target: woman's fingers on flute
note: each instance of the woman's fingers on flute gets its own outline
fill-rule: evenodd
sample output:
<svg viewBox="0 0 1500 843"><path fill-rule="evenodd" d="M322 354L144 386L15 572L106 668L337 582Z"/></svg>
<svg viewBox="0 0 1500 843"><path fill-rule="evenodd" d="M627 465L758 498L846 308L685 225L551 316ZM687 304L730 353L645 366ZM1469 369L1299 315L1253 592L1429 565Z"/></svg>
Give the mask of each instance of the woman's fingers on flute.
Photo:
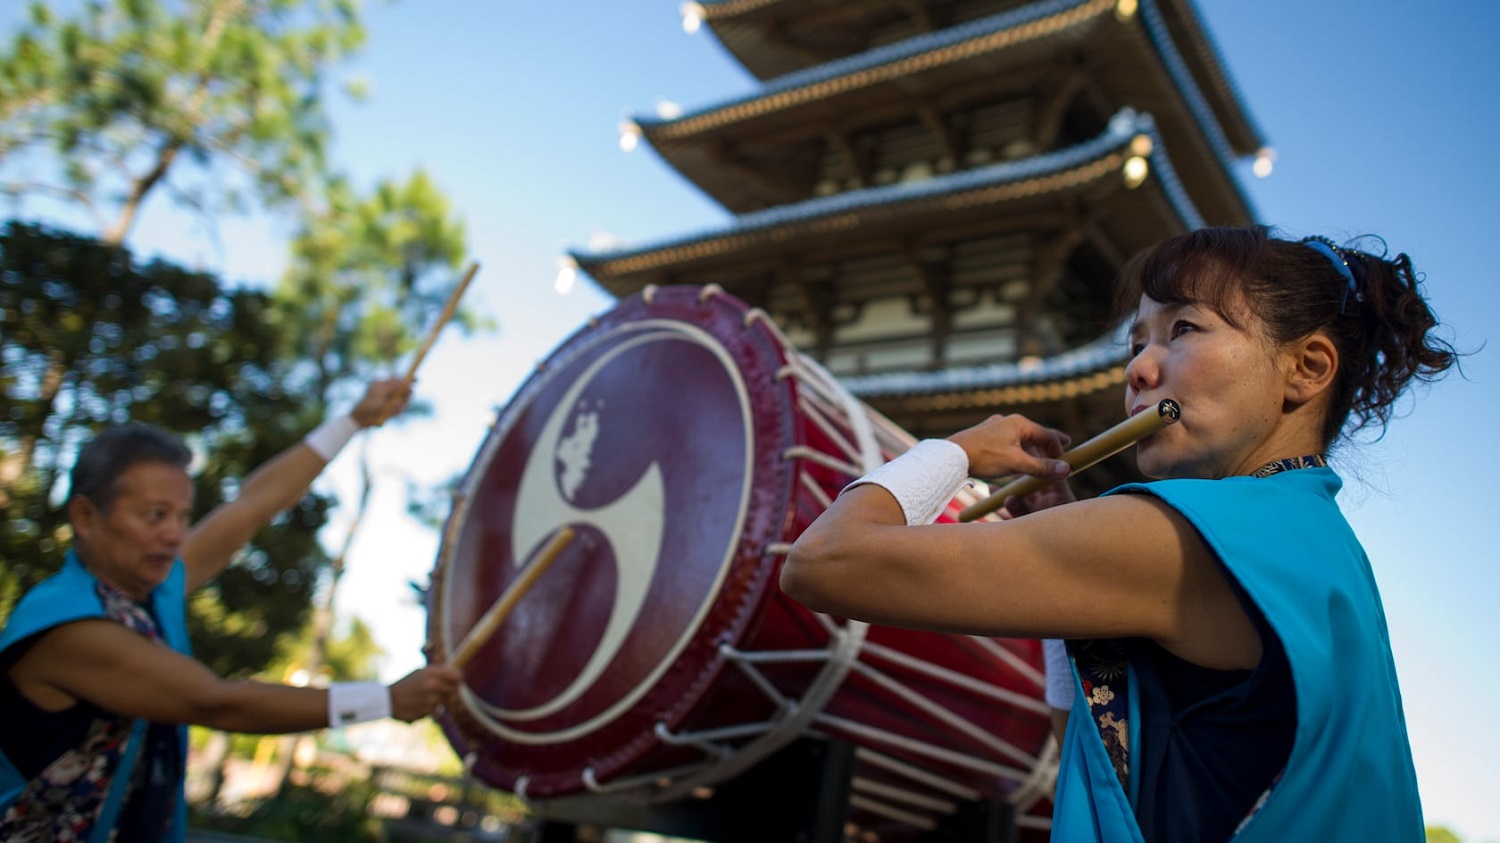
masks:
<svg viewBox="0 0 1500 843"><path fill-rule="evenodd" d="M1019 415L996 416L951 436L950 440L963 447L969 458L971 476L989 478L1010 474L1021 474L1050 478L1066 477L1069 470L1068 464L1060 458L1070 441L1069 437L1060 431L1037 423Z"/></svg>
<svg viewBox="0 0 1500 843"><path fill-rule="evenodd" d="M1032 513L1078 500L1066 478L1050 482L1039 491L1023 496L1012 496L1007 498L999 514L1003 520Z"/></svg>
<svg viewBox="0 0 1500 843"><path fill-rule="evenodd" d="M1023 495L1014 495L1007 498L1002 509L1005 514L1002 518L1020 516L1076 500L1066 478L1052 480L1036 491ZM1065 434L1057 438L1049 438L1040 442L1032 442L1023 446L1031 455L1045 461L1060 459L1064 454L1069 441Z"/></svg>

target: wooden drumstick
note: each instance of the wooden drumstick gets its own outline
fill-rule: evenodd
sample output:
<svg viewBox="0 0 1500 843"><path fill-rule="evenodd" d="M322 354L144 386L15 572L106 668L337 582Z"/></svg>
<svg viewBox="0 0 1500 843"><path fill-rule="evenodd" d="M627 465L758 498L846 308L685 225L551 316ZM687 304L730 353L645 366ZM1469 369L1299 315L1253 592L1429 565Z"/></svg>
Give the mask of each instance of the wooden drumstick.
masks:
<svg viewBox="0 0 1500 843"><path fill-rule="evenodd" d="M417 370L425 357L435 343L438 336L447 323L455 315L459 301L477 273L479 266L477 262L471 262L464 274L447 299L435 323L429 330L414 355L403 378L405 385L409 390L414 381ZM388 398L380 419L375 426L383 425L389 418L392 413L393 399L398 393L392 393L392 398Z"/></svg>
<svg viewBox="0 0 1500 843"><path fill-rule="evenodd" d="M505 590L496 601L450 653L446 663L460 669L476 655L488 640L500 627L506 618L545 571L554 563L574 537L574 530L564 525L552 538L539 554Z"/></svg>
<svg viewBox="0 0 1500 843"><path fill-rule="evenodd" d="M1155 412L1146 409L1061 455L1075 474L1117 453L1179 420L1181 412L1178 404L1169 398L1158 402ZM1004 486L984 499L965 508L959 515L960 522L969 522L1001 508L1007 498L1026 495L1041 490L1051 479L1022 476Z"/></svg>
<svg viewBox="0 0 1500 843"><path fill-rule="evenodd" d="M445 325L455 315L459 302L480 267L477 262L471 262L465 273L449 296L436 321L413 356L404 379L409 386L414 380L416 372L426 355L430 350Z"/></svg>

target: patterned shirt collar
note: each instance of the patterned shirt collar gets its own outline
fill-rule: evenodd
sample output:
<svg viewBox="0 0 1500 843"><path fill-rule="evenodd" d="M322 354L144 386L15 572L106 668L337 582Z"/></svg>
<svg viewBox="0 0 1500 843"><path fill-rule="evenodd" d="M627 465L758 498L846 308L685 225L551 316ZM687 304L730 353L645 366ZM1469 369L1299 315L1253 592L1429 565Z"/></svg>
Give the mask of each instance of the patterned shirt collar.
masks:
<svg viewBox="0 0 1500 843"><path fill-rule="evenodd" d="M1327 467L1328 463L1325 458L1319 455L1306 455L1272 461L1251 472L1253 477L1262 478L1288 471L1306 468Z"/></svg>

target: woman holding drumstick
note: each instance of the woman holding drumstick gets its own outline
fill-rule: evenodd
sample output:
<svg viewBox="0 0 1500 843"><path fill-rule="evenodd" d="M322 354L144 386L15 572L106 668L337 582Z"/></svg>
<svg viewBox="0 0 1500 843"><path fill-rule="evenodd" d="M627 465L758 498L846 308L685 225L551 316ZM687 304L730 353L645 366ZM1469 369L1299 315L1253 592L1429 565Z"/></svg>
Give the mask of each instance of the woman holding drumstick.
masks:
<svg viewBox="0 0 1500 843"><path fill-rule="evenodd" d="M21 598L0 633L0 841L182 841L186 834L185 774L187 723L252 734L296 732L390 717L412 722L455 698L462 675L456 668L433 664L387 686L376 683L336 683L324 689L222 679L191 657L186 625L186 595L217 577L262 527L304 495L309 485L359 430L380 424L407 404L409 380L374 380L350 413L329 419L245 478L236 497L190 525L194 487L188 473L192 453L178 437L145 424L107 428L78 452L66 508L74 539L62 569Z"/></svg>
<svg viewBox="0 0 1500 843"><path fill-rule="evenodd" d="M1138 443L1138 465L1155 482L1125 485L1095 500L1074 501L1067 488L1066 435L1018 416L998 416L943 440L929 440L852 485L797 541L782 572L783 589L815 610L883 624L983 635L1067 639L1066 657L1049 659L1049 670L1072 697L1054 813L1053 840L1150 841L1422 840L1424 830L1384 617L1366 556L1333 500L1342 482L1323 458L1346 431L1385 423L1410 380L1434 378L1455 363L1454 349L1430 333L1436 325L1405 254L1390 260L1318 239L1287 242L1254 227L1201 230L1163 242L1130 262L1120 277L1121 310L1133 310L1124 406L1129 414L1153 410L1163 398L1177 401L1182 418ZM970 525L927 525L967 479L1016 473L1052 478L1044 490L1007 503L1008 520Z"/></svg>

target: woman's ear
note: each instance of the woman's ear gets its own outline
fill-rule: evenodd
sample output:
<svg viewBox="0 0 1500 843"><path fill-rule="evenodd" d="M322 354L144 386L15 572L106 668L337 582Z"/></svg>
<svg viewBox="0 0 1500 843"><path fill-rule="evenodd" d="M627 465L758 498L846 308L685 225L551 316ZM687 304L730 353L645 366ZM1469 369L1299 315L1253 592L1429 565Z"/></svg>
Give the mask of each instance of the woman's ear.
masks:
<svg viewBox="0 0 1500 843"><path fill-rule="evenodd" d="M87 534L102 514L92 500L82 495L75 495L66 504L65 511L75 536Z"/></svg>
<svg viewBox="0 0 1500 843"><path fill-rule="evenodd" d="M1331 339L1319 331L1291 344L1287 351L1287 377L1285 398L1288 402L1299 405L1305 404L1331 389L1340 363L1337 350Z"/></svg>

